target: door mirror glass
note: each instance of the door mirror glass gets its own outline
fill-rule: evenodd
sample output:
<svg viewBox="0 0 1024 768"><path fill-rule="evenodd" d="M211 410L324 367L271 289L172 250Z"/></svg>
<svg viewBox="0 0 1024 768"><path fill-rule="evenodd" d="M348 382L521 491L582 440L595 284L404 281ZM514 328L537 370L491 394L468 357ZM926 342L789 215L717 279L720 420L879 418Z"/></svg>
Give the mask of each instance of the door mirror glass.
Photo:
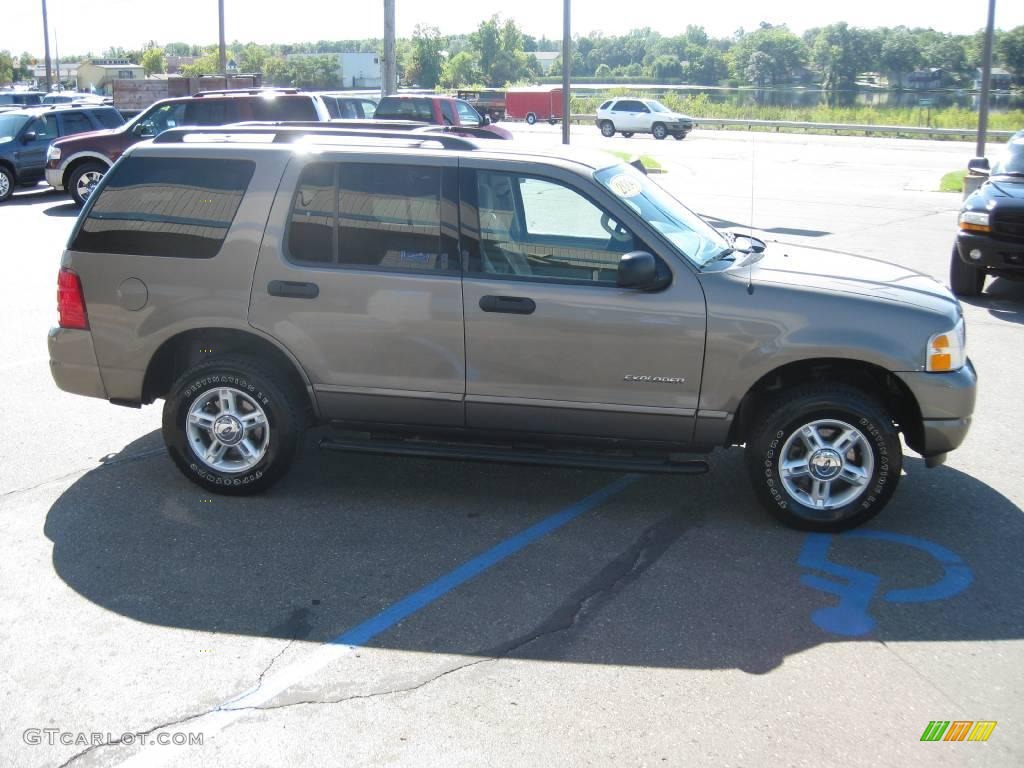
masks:
<svg viewBox="0 0 1024 768"><path fill-rule="evenodd" d="M972 158L968 163L968 170L970 174L977 175L986 176L990 174L990 165L988 159L984 157Z"/></svg>
<svg viewBox="0 0 1024 768"><path fill-rule="evenodd" d="M22 142L27 144L33 142L37 139L38 135L36 131L32 130L25 132L22 136Z"/></svg>
<svg viewBox="0 0 1024 768"><path fill-rule="evenodd" d="M144 121L137 124L133 127L132 132L135 136L141 137L154 135L154 131L153 124L148 121Z"/></svg>
<svg viewBox="0 0 1024 768"><path fill-rule="evenodd" d="M644 251L633 251L623 255L620 259L617 274L617 286L624 288L634 288L642 290L648 290L663 287L661 277L659 273L657 261L651 253Z"/></svg>

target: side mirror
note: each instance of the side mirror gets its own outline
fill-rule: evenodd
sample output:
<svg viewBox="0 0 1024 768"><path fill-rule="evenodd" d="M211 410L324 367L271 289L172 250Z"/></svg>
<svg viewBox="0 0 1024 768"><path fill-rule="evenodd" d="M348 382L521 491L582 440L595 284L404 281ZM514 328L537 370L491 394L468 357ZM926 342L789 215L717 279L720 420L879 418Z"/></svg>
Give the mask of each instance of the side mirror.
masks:
<svg viewBox="0 0 1024 768"><path fill-rule="evenodd" d="M977 157L979 158L974 158L969 161L967 167L970 174L975 175L986 176L990 175L990 167L989 160L984 157Z"/></svg>
<svg viewBox="0 0 1024 768"><path fill-rule="evenodd" d="M671 275L665 267L659 268L658 260L650 253L645 251L635 251L624 254L620 259L617 272L617 286L624 288L633 288L646 291L660 290L668 285L671 280Z"/></svg>
<svg viewBox="0 0 1024 768"><path fill-rule="evenodd" d="M487 115L484 115L482 119L482 124L485 125L490 125L492 122L491 118Z"/></svg>
<svg viewBox="0 0 1024 768"><path fill-rule="evenodd" d="M22 136L21 142L26 144L33 142L38 138L37 132L31 130L25 132Z"/></svg>
<svg viewBox="0 0 1024 768"><path fill-rule="evenodd" d="M145 122L140 122L133 127L132 132L136 137L154 136L153 124L147 121Z"/></svg>

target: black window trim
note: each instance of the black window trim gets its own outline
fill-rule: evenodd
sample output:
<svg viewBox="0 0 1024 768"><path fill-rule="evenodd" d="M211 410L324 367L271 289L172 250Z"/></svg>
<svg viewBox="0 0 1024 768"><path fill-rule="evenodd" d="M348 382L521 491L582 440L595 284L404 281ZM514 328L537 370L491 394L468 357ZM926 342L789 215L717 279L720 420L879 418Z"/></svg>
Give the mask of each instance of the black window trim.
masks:
<svg viewBox="0 0 1024 768"><path fill-rule="evenodd" d="M315 159L298 169L295 186L286 208L286 221L282 237L281 252L285 262L292 267L329 273L336 273L345 271L395 275L408 275L432 278L461 279L465 272L465 259L459 238L445 234L445 200L458 212L458 168L445 164L415 164L419 167L436 168L440 174L439 204L439 244L442 248L447 241L449 248L449 258L454 257L459 266L445 270L426 270L411 268L348 264L335 259L340 252L340 231L338 211L340 203L340 191L339 176L341 166L346 163L406 167L396 159L380 163L368 163L363 159ZM292 220L292 215L302 176L308 167L322 163L333 164L334 204L333 247L332 262L305 261L294 257L290 248ZM462 231L458 219L450 225L458 232Z"/></svg>

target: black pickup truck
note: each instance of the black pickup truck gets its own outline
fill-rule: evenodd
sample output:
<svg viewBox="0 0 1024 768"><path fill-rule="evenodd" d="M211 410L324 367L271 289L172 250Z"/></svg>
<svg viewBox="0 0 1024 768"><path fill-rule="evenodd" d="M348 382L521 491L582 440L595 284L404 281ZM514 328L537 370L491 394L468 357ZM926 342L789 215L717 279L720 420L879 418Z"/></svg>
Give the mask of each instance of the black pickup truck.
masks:
<svg viewBox="0 0 1024 768"><path fill-rule="evenodd" d="M504 90L486 89L484 90L459 90L456 97L467 101L482 115L487 115L493 123L504 119L506 112L506 95Z"/></svg>
<svg viewBox="0 0 1024 768"><path fill-rule="evenodd" d="M977 296L982 292L987 274L1014 279L1024 279L1024 130L1018 132L1009 140L1003 153L991 167L987 158L974 158L968 165L970 173L988 176L988 180L965 200L958 217L959 231L952 253L950 276L950 286L956 295L964 297Z"/></svg>

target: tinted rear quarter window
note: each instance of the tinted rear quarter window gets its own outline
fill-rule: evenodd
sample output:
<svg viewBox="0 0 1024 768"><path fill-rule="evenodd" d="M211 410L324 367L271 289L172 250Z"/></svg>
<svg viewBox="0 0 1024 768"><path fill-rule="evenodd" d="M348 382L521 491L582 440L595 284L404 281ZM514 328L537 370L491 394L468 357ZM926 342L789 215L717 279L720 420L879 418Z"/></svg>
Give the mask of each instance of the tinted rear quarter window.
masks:
<svg viewBox="0 0 1024 768"><path fill-rule="evenodd" d="M94 130L94 127L85 114L78 112L65 112L60 115L63 123L63 130L62 135L70 135Z"/></svg>
<svg viewBox="0 0 1024 768"><path fill-rule="evenodd" d="M202 99L187 104L185 121L187 125L208 126L214 126L237 122L241 119L238 102L226 99L214 100Z"/></svg>
<svg viewBox="0 0 1024 768"><path fill-rule="evenodd" d="M187 258L211 258L217 254L227 234L253 174L255 165L252 161L243 160L128 157L108 174L100 193L94 201L71 246L75 250L87 252Z"/></svg>
<svg viewBox="0 0 1024 768"><path fill-rule="evenodd" d="M394 119L402 119L432 122L434 118L430 100L417 98L384 98L379 104L375 114L375 118Z"/></svg>
<svg viewBox="0 0 1024 768"><path fill-rule="evenodd" d="M114 109L103 109L99 110L95 110L91 113L96 121L104 128L115 128L123 125L125 121L119 112Z"/></svg>
<svg viewBox="0 0 1024 768"><path fill-rule="evenodd" d="M268 98L262 97L250 100L254 120L265 121L316 121L320 119L313 102L310 97L298 95L291 96L285 95Z"/></svg>

